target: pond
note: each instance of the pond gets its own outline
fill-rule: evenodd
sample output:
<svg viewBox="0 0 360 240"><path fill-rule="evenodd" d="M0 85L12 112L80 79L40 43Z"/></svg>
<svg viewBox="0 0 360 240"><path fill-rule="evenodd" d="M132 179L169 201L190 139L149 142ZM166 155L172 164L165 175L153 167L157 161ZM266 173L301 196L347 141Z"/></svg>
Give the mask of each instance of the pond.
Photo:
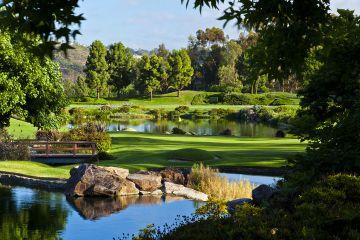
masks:
<svg viewBox="0 0 360 240"><path fill-rule="evenodd" d="M17 187L12 188L0 187L0 239L36 239L95 240L116 239L125 235L137 234L139 230L144 228L149 224L154 224L161 227L166 224L171 225L175 223L179 216L190 216L203 203L172 196L141 196L123 197L116 199L106 198L108 199L92 198L91 199L79 198L75 199L67 197L61 193L43 191ZM233 180L238 179L249 179L253 184L273 183L274 177L265 177L237 174L228 174L226 176Z"/></svg>
<svg viewBox="0 0 360 240"><path fill-rule="evenodd" d="M180 128L188 132L192 132L198 135L218 135L226 129L231 129L233 136L256 137L274 137L277 129L261 123L246 122L242 122L234 120L227 120L223 119L217 120L202 119L194 120L183 119L179 121L160 120L132 119L134 120L115 121L106 123L108 131L120 131L127 128L133 129L139 132L162 134L169 132L175 127ZM68 126L72 128L72 125Z"/></svg>

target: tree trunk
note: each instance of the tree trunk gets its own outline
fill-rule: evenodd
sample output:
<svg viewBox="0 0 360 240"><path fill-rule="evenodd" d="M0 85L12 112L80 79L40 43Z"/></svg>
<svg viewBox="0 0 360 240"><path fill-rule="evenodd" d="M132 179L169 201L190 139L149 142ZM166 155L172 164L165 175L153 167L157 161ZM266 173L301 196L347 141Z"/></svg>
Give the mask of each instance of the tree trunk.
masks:
<svg viewBox="0 0 360 240"><path fill-rule="evenodd" d="M177 97L180 97L180 90L178 90L177 93Z"/></svg>
<svg viewBox="0 0 360 240"><path fill-rule="evenodd" d="M101 98L100 97L100 92L98 88L97 89L97 99Z"/></svg>
<svg viewBox="0 0 360 240"><path fill-rule="evenodd" d="M154 92L150 91L150 101L152 101L153 97L153 93Z"/></svg>

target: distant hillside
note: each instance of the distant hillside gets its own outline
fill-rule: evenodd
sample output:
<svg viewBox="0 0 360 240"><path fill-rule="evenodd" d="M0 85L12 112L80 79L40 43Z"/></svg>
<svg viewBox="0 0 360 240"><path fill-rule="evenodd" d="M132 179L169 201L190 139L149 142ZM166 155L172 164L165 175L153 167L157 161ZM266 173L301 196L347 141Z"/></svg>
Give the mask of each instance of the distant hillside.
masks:
<svg viewBox="0 0 360 240"><path fill-rule="evenodd" d="M55 61L59 63L60 65L61 70L63 74L63 79L69 79L73 81L76 81L78 76L84 73L83 72L83 71L89 51L88 47L76 43L71 46L75 49L71 49L67 51L67 57L63 52L59 52L55 53Z"/></svg>
<svg viewBox="0 0 360 240"><path fill-rule="evenodd" d="M89 47L75 43L71 45L74 49L67 50L67 56L62 52L55 52L55 61L59 63L61 70L63 74L63 79L69 79L73 81L76 81L79 75L83 74L83 70L89 53ZM130 49L133 54L135 58L140 58L142 55L151 53L150 51L141 49L133 50L135 49Z"/></svg>

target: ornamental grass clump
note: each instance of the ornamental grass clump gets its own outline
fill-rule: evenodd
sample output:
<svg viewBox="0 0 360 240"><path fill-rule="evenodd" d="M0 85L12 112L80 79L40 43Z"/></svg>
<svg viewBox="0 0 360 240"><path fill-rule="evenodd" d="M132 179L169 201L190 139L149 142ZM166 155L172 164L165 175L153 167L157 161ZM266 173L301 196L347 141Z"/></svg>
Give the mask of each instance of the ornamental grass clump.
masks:
<svg viewBox="0 0 360 240"><path fill-rule="evenodd" d="M218 200L227 200L225 201L241 198L251 198L252 192L254 187L248 180L232 181L229 180L225 177L220 175L218 169L213 169L202 164L195 164L192 168L190 172L188 182L188 186L194 189L208 194L211 199Z"/></svg>

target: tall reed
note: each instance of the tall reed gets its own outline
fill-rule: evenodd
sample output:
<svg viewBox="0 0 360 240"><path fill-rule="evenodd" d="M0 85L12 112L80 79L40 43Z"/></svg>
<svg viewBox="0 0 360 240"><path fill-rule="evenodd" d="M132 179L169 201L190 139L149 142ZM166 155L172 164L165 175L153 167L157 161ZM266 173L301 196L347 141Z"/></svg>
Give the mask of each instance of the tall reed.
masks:
<svg viewBox="0 0 360 240"><path fill-rule="evenodd" d="M239 198L251 198L251 194L254 187L248 180L232 181L229 180L225 177L220 175L218 169L213 169L200 163L193 166L188 180L188 186L194 189L208 194L210 198L218 200L231 200Z"/></svg>

